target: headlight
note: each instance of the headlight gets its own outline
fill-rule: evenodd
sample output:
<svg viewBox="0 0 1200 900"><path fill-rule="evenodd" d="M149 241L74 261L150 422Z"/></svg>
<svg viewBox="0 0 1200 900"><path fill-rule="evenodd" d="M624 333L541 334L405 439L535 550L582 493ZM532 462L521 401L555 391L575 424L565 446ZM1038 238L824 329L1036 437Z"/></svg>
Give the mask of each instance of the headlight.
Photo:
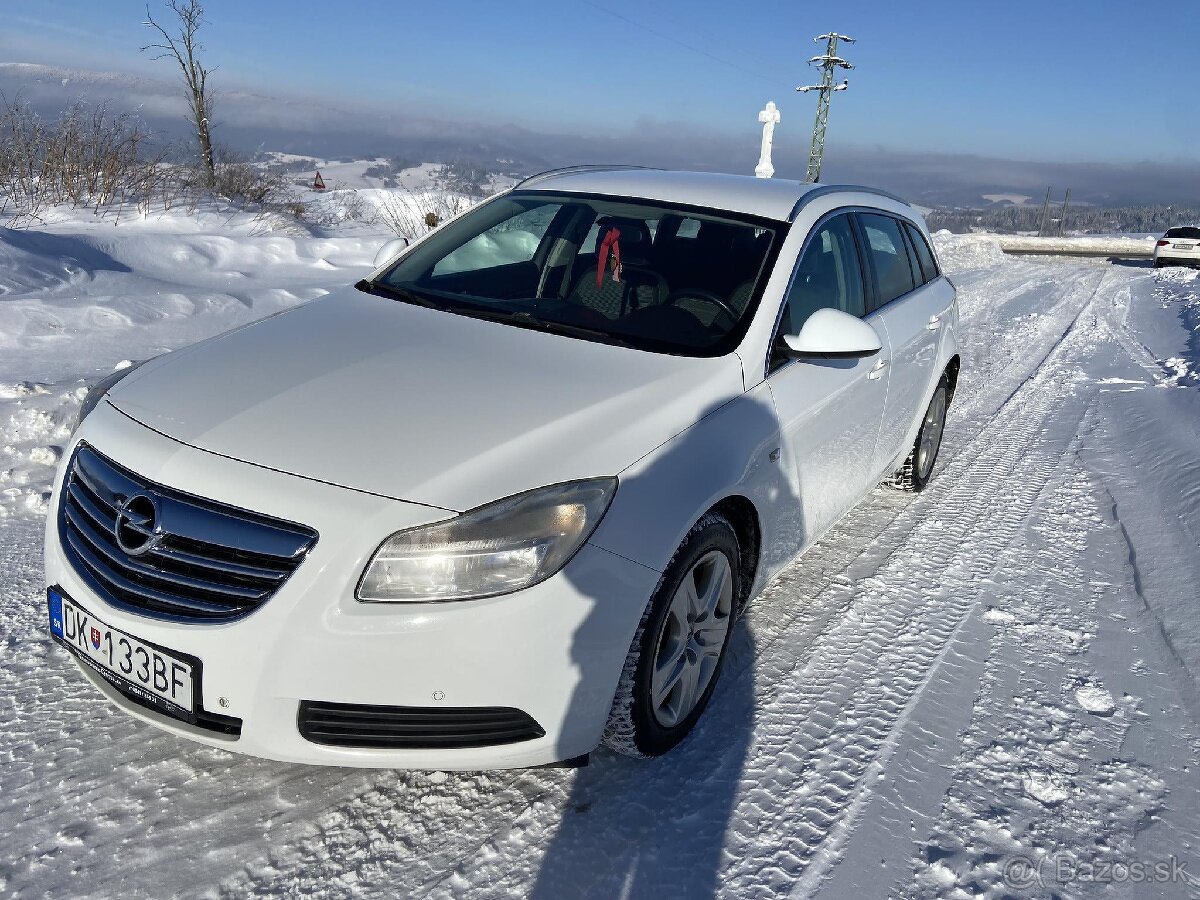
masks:
<svg viewBox="0 0 1200 900"><path fill-rule="evenodd" d="M84 398L78 411L72 431L76 430L83 421L95 408L108 391L117 383L145 362L145 360L129 364L104 377L90 388Z"/></svg>
<svg viewBox="0 0 1200 900"><path fill-rule="evenodd" d="M401 531L390 536L377 550L362 577L356 595L361 601L406 602L471 599L513 592L543 581L562 569L592 533L610 503L618 482L615 478L599 478L541 488L492 503L443 522Z"/></svg>

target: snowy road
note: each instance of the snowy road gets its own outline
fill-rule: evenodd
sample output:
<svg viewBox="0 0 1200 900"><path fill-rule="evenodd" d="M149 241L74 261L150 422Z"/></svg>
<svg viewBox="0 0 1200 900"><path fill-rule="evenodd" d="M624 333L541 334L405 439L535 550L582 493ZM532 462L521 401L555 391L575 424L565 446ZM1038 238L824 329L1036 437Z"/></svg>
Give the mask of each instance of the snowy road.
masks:
<svg viewBox="0 0 1200 900"><path fill-rule="evenodd" d="M112 233L93 229L79 236L1 242L0 414L0 893L21 896L213 896L728 897L1197 896L1182 878L1200 870L1200 615L1200 282L1194 274L1088 261L1012 259L984 239L941 239L940 248L960 290L967 351L936 481L916 498L879 490L757 600L733 637L733 655L698 733L665 759L638 763L599 752L588 769L465 774L332 771L255 761L187 744L110 710L45 636L39 549L45 494L82 377L318 295L367 263L371 241ZM1171 884L1105 867L1176 862ZM1102 872L1128 873L1118 885L1097 878ZM182 279L170 254L189 254Z"/></svg>

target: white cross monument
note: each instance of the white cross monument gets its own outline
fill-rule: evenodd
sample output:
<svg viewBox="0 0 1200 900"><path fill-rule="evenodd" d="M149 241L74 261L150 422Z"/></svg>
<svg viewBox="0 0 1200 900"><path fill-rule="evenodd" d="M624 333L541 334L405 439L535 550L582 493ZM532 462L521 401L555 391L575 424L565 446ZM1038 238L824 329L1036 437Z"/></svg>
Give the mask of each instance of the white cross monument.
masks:
<svg viewBox="0 0 1200 900"><path fill-rule="evenodd" d="M762 178L771 178L775 172L771 160L771 156L774 128L782 119L774 101L767 103L765 108L758 114L758 121L763 124L763 132L760 159L755 169L755 176Z"/></svg>

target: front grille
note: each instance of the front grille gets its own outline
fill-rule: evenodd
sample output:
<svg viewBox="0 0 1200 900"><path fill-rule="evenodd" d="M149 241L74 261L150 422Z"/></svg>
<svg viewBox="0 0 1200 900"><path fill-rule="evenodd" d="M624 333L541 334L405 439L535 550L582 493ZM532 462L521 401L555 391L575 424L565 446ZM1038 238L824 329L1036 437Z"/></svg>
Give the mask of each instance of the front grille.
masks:
<svg viewBox="0 0 1200 900"><path fill-rule="evenodd" d="M527 713L513 708L492 707L424 708L302 701L299 707L298 724L301 736L315 743L343 747L397 749L467 748L508 744L544 737L545 732Z"/></svg>
<svg viewBox="0 0 1200 900"><path fill-rule="evenodd" d="M318 538L314 530L170 489L136 475L82 442L71 461L62 489L59 519L60 536L65 553L76 572L104 599L114 605L154 617L211 622L227 621L251 612L270 599L303 560Z"/></svg>

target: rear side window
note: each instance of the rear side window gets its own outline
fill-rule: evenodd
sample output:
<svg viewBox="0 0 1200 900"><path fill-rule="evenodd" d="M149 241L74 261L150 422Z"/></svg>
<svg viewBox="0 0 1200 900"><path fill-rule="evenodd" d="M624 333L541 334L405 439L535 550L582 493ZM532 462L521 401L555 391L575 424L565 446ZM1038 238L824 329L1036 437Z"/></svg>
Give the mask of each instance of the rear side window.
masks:
<svg viewBox="0 0 1200 900"><path fill-rule="evenodd" d="M887 216L871 214L858 214L866 241L865 250L873 262L877 293L877 305L881 306L913 290L916 286L908 252L897 220Z"/></svg>
<svg viewBox="0 0 1200 900"><path fill-rule="evenodd" d="M939 277L939 273L935 259L929 246L924 237L918 229L906 221L904 227L913 248L916 252L923 283L927 283Z"/></svg>

